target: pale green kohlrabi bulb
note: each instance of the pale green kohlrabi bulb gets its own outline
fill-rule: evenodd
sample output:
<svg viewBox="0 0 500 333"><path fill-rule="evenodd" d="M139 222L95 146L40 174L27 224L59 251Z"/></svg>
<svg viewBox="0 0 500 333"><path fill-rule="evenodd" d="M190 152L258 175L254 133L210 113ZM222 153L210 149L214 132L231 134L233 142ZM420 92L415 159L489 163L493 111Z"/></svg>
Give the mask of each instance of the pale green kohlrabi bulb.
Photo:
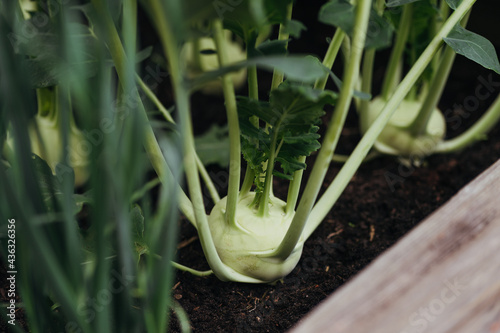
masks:
<svg viewBox="0 0 500 333"><path fill-rule="evenodd" d="M270 198L269 214L264 217L257 216L258 211L252 204L256 193L251 192L239 200L236 216L236 225L228 224L225 217L225 210L227 197L220 200L212 210L208 220L214 244L221 261L227 266L241 274L259 280L264 283L277 281L290 273L298 263L303 249L304 239L301 238L290 256L284 260L262 256L261 254L275 250L280 244L288 230L294 214L285 214L286 203L274 196Z"/></svg>
<svg viewBox="0 0 500 333"><path fill-rule="evenodd" d="M439 109L434 109L428 122L425 132L418 136L414 137L408 129L408 127L417 116L422 104L420 101L410 101L404 100L395 112L377 139L374 145L375 149L384 154L393 155L417 161L433 153L437 145L443 140L446 130L446 124L443 116ZM382 98L378 97L369 103L368 118L366 122L368 126L374 122L386 103Z"/></svg>
<svg viewBox="0 0 500 333"><path fill-rule="evenodd" d="M213 51L217 50L214 40L209 37L202 37L188 42L182 47L181 56L185 62L187 75L190 78L194 78L206 72L218 69L219 67L218 57L216 53L204 54L199 52L206 50ZM246 59L246 53L240 44L232 40L230 34L226 34L226 51L230 60L230 64L238 62ZM200 90L206 94L218 95L222 94L222 83L220 79L216 79L205 84ZM235 88L238 89L245 83L247 75L246 69L243 69L229 74Z"/></svg>
<svg viewBox="0 0 500 333"><path fill-rule="evenodd" d="M44 88L37 91L38 99L38 112L28 125L28 132L31 145L31 151L47 162L54 174L56 174L56 167L60 162L61 166L60 174L65 172L64 168L72 167L75 177L75 186L83 185L89 177L89 157L91 150L91 145L80 130L77 127L71 114L68 135L68 147L63 147L61 123L57 98L57 88ZM14 138L8 132L3 151L7 160L12 161L15 152ZM63 162L63 149L65 149L67 154L67 160Z"/></svg>

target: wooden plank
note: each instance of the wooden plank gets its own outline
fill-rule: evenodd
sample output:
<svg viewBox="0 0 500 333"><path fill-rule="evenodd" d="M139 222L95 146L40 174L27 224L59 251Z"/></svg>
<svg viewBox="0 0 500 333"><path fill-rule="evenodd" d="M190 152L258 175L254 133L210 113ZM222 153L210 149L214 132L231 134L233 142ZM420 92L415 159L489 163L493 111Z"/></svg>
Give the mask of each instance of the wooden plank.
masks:
<svg viewBox="0 0 500 333"><path fill-rule="evenodd" d="M491 333L500 332L500 160L465 187L453 198L377 259L353 279L322 303L292 329L292 333L329 332L368 333L414 333L433 332L473 333L480 332Z"/></svg>

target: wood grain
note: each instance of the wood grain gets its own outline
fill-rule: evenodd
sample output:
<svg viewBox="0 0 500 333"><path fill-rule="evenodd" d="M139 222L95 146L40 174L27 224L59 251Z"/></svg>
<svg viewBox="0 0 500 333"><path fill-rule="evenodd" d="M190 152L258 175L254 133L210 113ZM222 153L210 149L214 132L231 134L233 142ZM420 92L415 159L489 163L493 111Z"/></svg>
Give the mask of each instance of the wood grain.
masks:
<svg viewBox="0 0 500 333"><path fill-rule="evenodd" d="M465 187L445 205L435 212L401 240L377 259L352 280L322 303L292 329L292 333L331 332L362 333L421 333L425 332L440 333L500 333L500 160Z"/></svg>

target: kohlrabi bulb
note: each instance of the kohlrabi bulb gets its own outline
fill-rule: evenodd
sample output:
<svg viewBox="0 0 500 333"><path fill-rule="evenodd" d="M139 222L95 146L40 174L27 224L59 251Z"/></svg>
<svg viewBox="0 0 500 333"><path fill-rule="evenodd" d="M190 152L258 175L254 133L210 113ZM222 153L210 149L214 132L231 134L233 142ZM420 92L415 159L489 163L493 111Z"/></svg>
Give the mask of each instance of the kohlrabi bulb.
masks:
<svg viewBox="0 0 500 333"><path fill-rule="evenodd" d="M32 147L32 152L44 159L55 173L57 164L60 163L72 167L75 175L75 186L79 186L85 183L89 176L89 157L90 151L86 150L87 145L82 145L82 143L86 143L86 139L80 130L72 123L68 135L69 144L66 148L67 154L67 161L62 161L62 152L63 146L61 129L56 123L49 119L37 115L30 125L29 134ZM38 138L36 128L37 126L40 133L40 138Z"/></svg>
<svg viewBox="0 0 500 333"><path fill-rule="evenodd" d="M434 109L426 127L425 133L415 137L411 133L408 129L408 127L416 117L422 105L420 101L408 101L404 100L400 105L391 118L377 139L374 145L375 149L382 153L417 160L429 155L433 153L435 148L443 139L445 135L446 127L445 121L443 116L439 109ZM369 103L368 119L367 124L371 125L375 120L387 102L379 97Z"/></svg>
<svg viewBox="0 0 500 333"><path fill-rule="evenodd" d="M226 222L225 216L226 198L221 199L214 207L209 217L209 224L213 240L219 256L223 263L243 275L265 282L273 282L282 278L291 272L297 264L301 256L304 240L300 239L294 250L286 260L265 257L258 254L274 250L279 246L291 224L293 214L285 215L285 209L286 203L275 197L270 198L269 214L265 217L257 217L257 210L251 206L256 194L252 192L239 200L236 216L236 227Z"/></svg>
<svg viewBox="0 0 500 333"><path fill-rule="evenodd" d="M63 145L60 112L58 105L56 88L44 88L37 91L38 97L39 109L37 114L30 122L28 126L28 131L32 152L47 162L54 174L56 174L56 166L60 163L62 168L60 172L65 173L64 168L72 167L75 177L75 187L85 183L89 176L89 158L91 145L80 130L77 127L71 114L68 135L68 144L65 148ZM8 160L12 160L15 153L14 140L12 136L8 133L4 148L4 155ZM63 149L66 150L67 157L66 161L63 161Z"/></svg>
<svg viewBox="0 0 500 333"><path fill-rule="evenodd" d="M189 78L194 78L206 72L218 69L219 67L218 57L216 53L208 54L203 54L199 51L210 50L217 51L214 39L207 37L202 37L185 43L181 52L181 56L184 60L186 65L186 71ZM240 44L234 41L227 34L226 43L226 51L230 60L230 64L238 62L246 59L246 52L242 48ZM207 94L222 94L222 81L218 79L207 83L202 87L201 91ZM246 82L246 68L239 71L229 73L235 89L240 87Z"/></svg>

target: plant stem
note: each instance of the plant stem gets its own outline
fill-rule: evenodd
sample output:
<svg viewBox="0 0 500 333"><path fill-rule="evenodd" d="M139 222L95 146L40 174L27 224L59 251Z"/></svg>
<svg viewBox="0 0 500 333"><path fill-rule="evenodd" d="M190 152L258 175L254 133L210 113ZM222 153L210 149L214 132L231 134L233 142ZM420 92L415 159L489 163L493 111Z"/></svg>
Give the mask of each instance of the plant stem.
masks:
<svg viewBox="0 0 500 333"><path fill-rule="evenodd" d="M272 172L274 167L275 159L277 152L276 146L277 148L278 131L274 131L274 134L270 146L270 153L267 164L264 187L259 204L259 209L258 214L260 217L264 217L268 215L269 205L269 198L271 194L271 190L273 178ZM279 123L275 125L277 128L280 124Z"/></svg>
<svg viewBox="0 0 500 333"><path fill-rule="evenodd" d="M363 62L361 78L361 91L368 94L372 94L372 88L373 72L375 59L376 49L372 48L365 51ZM368 123L368 116L369 100L363 99L357 99L357 106L359 106L359 115L360 127L363 134L369 125ZM382 17L385 5L385 0L377 0L376 7L377 13Z"/></svg>
<svg viewBox="0 0 500 333"><path fill-rule="evenodd" d="M437 72L428 90L428 92L417 116L407 128L413 137L417 137L425 133L427 128L428 123L438 103L443 91L454 61L456 54L454 50L450 47L446 45L446 49L443 55L443 57Z"/></svg>
<svg viewBox="0 0 500 333"><path fill-rule="evenodd" d="M144 145L154 169L162 182L168 184L176 181L164 158L148 119L143 104L139 102L139 106L140 116L145 126L145 137ZM96 8L101 8L102 14L105 26L105 31L107 34L108 44L120 81L126 82L126 57L125 52L113 22L106 14L105 9L103 9L99 0L91 0ZM189 199L183 191L177 184L179 196L179 207L188 220L195 224L193 206ZM140 98L136 90L133 91L137 95L135 100L140 101Z"/></svg>
<svg viewBox="0 0 500 333"><path fill-rule="evenodd" d="M249 98L259 101L258 85L257 66L250 66L248 69L248 80ZM253 184L255 176L254 172L251 168L247 166L244 179L241 188L240 192L240 196L242 197L249 193ZM255 116L251 116L250 120L253 125L258 128L259 126L259 119ZM247 57L248 59L248 52Z"/></svg>
<svg viewBox="0 0 500 333"><path fill-rule="evenodd" d="M355 26L353 40L340 95L333 115L325 136L317 158L295 214L290 227L278 248L270 255L284 261L294 249L302 234L302 232L325 177L348 112L352 97L354 88L358 78L361 59L364 47L371 6L371 0L359 0L356 7L356 11Z"/></svg>
<svg viewBox="0 0 500 333"><path fill-rule="evenodd" d="M487 112L466 131L457 137L440 143L436 148L436 152L441 153L447 153L456 151L464 148L474 142L485 138L486 134L493 128L500 118L500 94L490 107Z"/></svg>
<svg viewBox="0 0 500 333"><path fill-rule="evenodd" d="M408 127L409 130L413 137L417 137L425 133L427 128L428 123L433 113L437 106L444 89L453 65L454 60L456 56L456 52L449 46L445 46L445 50L436 73L433 78L422 106L417 116ZM467 22L470 12L462 20L462 24L465 26Z"/></svg>
<svg viewBox="0 0 500 333"><path fill-rule="evenodd" d="M167 108L165 107L153 92L145 83L140 77L140 76L136 74L135 77L139 85L146 95L157 108L165 119L172 124L175 124L175 122Z"/></svg>
<svg viewBox="0 0 500 333"><path fill-rule="evenodd" d="M224 264L219 257L212 238L204 205L200 182L195 162L194 140L189 105L189 95L183 84L183 76L180 64L180 51L178 45L178 41L175 37L173 30L169 23L168 11L164 10L164 5L171 4L156 0L150 0L151 8L151 13L156 24L165 53L169 61L169 65L176 103L179 114L179 121L184 141L184 163L186 176L189 190L193 203L194 213L201 244L206 258L215 275L222 281L227 281L234 280L251 283L257 283L260 281L238 273Z"/></svg>
<svg viewBox="0 0 500 333"><path fill-rule="evenodd" d="M330 43L322 63L327 68L331 69L336 58L345 36L345 32L338 28L335 33ZM314 88L324 90L329 77L327 73L322 79L318 79L315 83Z"/></svg>
<svg viewBox="0 0 500 333"><path fill-rule="evenodd" d="M290 183L288 192L287 196L285 212L289 214L293 213L297 202L301 183L303 174L303 170L298 170L294 172L292 181ZM330 43L322 63L326 67L331 69L334 63L343 40L344 40L345 34L341 29L337 29ZM324 78L318 79L315 83L314 88L324 90L328 79L328 74ZM306 159L306 156L302 156L298 159L300 163L305 163Z"/></svg>
<svg viewBox="0 0 500 333"><path fill-rule="evenodd" d="M271 91L275 89L282 83L284 78L284 74L274 69L271 87ZM286 27L282 24L280 24L278 39L279 40L288 40L289 38L289 33L286 32ZM288 5L287 10L286 18L287 20L291 20L293 7L293 2Z"/></svg>
<svg viewBox="0 0 500 333"><path fill-rule="evenodd" d="M362 72L361 87L361 91L365 93L371 94L372 88L373 70L375 58L375 49L370 49L365 52L363 63ZM369 120L368 116L369 106L370 101L362 99L359 103L359 119L361 131L363 133L366 131L369 125L368 120Z"/></svg>
<svg viewBox="0 0 500 333"><path fill-rule="evenodd" d="M288 191L287 196L285 211L286 215L290 215L294 212L297 202L303 175L303 170L298 170L294 172L292 181L290 183ZM306 159L306 156L300 156L298 160L300 164L301 163L305 163Z"/></svg>
<svg viewBox="0 0 500 333"><path fill-rule="evenodd" d="M443 42L443 38L447 36L454 27L474 4L476 0L464 0L460 5L443 25L438 33L433 39L398 86L396 90L379 115L367 131L335 178L315 206L310 215L308 224L305 227L303 236L305 240L310 236L328 213L355 173L394 112L431 61L434 55L439 49Z"/></svg>
<svg viewBox="0 0 500 333"><path fill-rule="evenodd" d="M413 5L410 3L404 6L396 41L391 53L382 88L381 94L383 99L387 100L397 84L399 80L399 70L398 70L407 41L412 21Z"/></svg>
<svg viewBox="0 0 500 333"><path fill-rule="evenodd" d="M241 165L241 156L240 133L235 93L233 84L230 75L224 75L222 78L222 84L226 108L227 118L229 130L230 150L229 182L226 209L226 222L232 225L236 225L236 211L237 207L240 183ZM229 60L226 47L226 40L221 19L213 21L214 39L216 44L219 63L221 67L229 64Z"/></svg>
<svg viewBox="0 0 500 333"><path fill-rule="evenodd" d="M156 106L165 119L172 124L176 124L170 113L166 108L151 90L136 73L136 80L143 91L144 91L146 95ZM207 171L205 167L197 155L196 156L196 163L199 170L201 176L204 182L208 189L214 203L217 203L220 199L218 192Z"/></svg>

